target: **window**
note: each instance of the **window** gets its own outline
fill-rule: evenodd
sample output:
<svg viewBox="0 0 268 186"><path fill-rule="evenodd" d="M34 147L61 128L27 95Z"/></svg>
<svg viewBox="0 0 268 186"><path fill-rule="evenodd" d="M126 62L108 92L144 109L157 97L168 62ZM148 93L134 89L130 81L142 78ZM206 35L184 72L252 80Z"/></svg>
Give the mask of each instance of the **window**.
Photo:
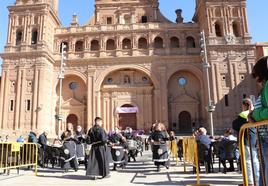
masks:
<svg viewBox="0 0 268 186"><path fill-rule="evenodd" d="M107 25L113 24L112 23L112 17L107 17Z"/></svg>
<svg viewBox="0 0 268 186"><path fill-rule="evenodd" d="M141 20L143 24L144 23L147 23L148 21L148 20L147 16L142 16Z"/></svg>
<svg viewBox="0 0 268 186"><path fill-rule="evenodd" d="M115 45L115 41L112 39L108 39L110 40L107 40L106 46L106 50L115 50L116 49Z"/></svg>
<svg viewBox="0 0 268 186"><path fill-rule="evenodd" d="M131 47L131 40L126 38L125 38L122 43L123 45L122 44L123 50L126 49L131 49L132 45Z"/></svg>
<svg viewBox="0 0 268 186"><path fill-rule="evenodd" d="M14 111L14 100L10 100L10 111Z"/></svg>
<svg viewBox="0 0 268 186"><path fill-rule="evenodd" d="M79 52L83 51L84 47L84 42L82 41L77 41L75 44L75 52Z"/></svg>
<svg viewBox="0 0 268 186"><path fill-rule="evenodd" d="M220 23L218 22L216 22L215 25L215 33L217 37L222 37L223 36L222 31L222 27Z"/></svg>
<svg viewBox="0 0 268 186"><path fill-rule="evenodd" d="M186 44L187 48L195 48L196 47L195 40L193 37L190 36L186 38Z"/></svg>
<svg viewBox="0 0 268 186"><path fill-rule="evenodd" d="M163 39L160 37L156 37L154 40L154 48L163 48Z"/></svg>
<svg viewBox="0 0 268 186"><path fill-rule="evenodd" d="M62 42L60 45L60 54L62 51L62 46L65 45L66 46L63 50L66 52L68 52L69 48L68 46L68 42Z"/></svg>
<svg viewBox="0 0 268 186"><path fill-rule="evenodd" d="M113 78L108 78L107 81L107 83L112 84L113 82Z"/></svg>
<svg viewBox="0 0 268 186"><path fill-rule="evenodd" d="M233 22L232 27L233 29L233 33L235 37L240 37L241 35L239 25L239 23L235 22Z"/></svg>
<svg viewBox="0 0 268 186"><path fill-rule="evenodd" d="M16 45L20 45L22 41L22 31L20 30L19 29L16 33Z"/></svg>
<svg viewBox="0 0 268 186"><path fill-rule="evenodd" d="M185 87L186 83L187 83L187 79L185 77L181 77L179 78L178 79L178 83L180 87Z"/></svg>
<svg viewBox="0 0 268 186"><path fill-rule="evenodd" d="M225 106L228 107L229 105L229 99L228 95L225 95Z"/></svg>
<svg viewBox="0 0 268 186"><path fill-rule="evenodd" d="M27 100L26 103L26 110L29 111L31 110L31 100Z"/></svg>
<svg viewBox="0 0 268 186"><path fill-rule="evenodd" d="M144 76L143 75L142 80L145 84L146 83L149 81L148 77Z"/></svg>
<svg viewBox="0 0 268 186"><path fill-rule="evenodd" d="M177 37L172 37L170 40L170 47L173 48L179 48L180 47L179 40Z"/></svg>
<svg viewBox="0 0 268 186"><path fill-rule="evenodd" d="M91 51L98 51L100 47L99 46L99 41L97 40L92 40L91 43Z"/></svg>
<svg viewBox="0 0 268 186"><path fill-rule="evenodd" d="M38 36L38 32L35 28L32 32L31 44L37 44Z"/></svg>
<svg viewBox="0 0 268 186"><path fill-rule="evenodd" d="M147 39L143 38L139 38L138 43L138 48L141 49L147 49L148 48Z"/></svg>
<svg viewBox="0 0 268 186"><path fill-rule="evenodd" d="M71 82L69 85L69 89L73 91L76 90L78 85L77 82Z"/></svg>

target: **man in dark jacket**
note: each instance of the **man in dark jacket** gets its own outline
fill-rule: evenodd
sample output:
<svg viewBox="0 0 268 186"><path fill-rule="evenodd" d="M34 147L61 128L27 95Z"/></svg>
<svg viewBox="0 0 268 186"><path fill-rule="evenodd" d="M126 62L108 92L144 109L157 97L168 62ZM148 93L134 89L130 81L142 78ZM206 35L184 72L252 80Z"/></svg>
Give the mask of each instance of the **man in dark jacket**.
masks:
<svg viewBox="0 0 268 186"><path fill-rule="evenodd" d="M45 131L39 136L38 140L38 142L41 146L40 149L39 153L40 151L40 159L39 163L41 167L44 167L46 156L47 139L48 132L49 131Z"/></svg>
<svg viewBox="0 0 268 186"><path fill-rule="evenodd" d="M200 127L202 128L199 128L198 133L198 137L197 135L196 139L199 143L203 144L209 149L211 144L211 140L210 139L208 135L207 137L207 131L204 127Z"/></svg>

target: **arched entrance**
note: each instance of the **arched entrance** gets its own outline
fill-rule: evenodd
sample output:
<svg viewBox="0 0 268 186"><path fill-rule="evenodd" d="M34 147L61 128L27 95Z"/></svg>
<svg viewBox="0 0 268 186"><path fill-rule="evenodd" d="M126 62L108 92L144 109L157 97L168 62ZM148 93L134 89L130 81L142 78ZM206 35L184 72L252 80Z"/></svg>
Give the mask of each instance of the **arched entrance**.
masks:
<svg viewBox="0 0 268 186"><path fill-rule="evenodd" d="M135 107L129 104L126 104L122 106L119 110L120 110L118 114L119 114L119 126L123 129L127 128L125 127L130 127L135 130L137 129L137 114L136 109L133 108Z"/></svg>
<svg viewBox="0 0 268 186"><path fill-rule="evenodd" d="M102 83L100 93L97 99L97 114L102 116L104 123L103 127L107 130L112 130L115 126L119 125L123 128L128 126L134 129L141 129L148 130L153 122L154 112L154 85L151 76L140 70L130 68L120 69L111 72L107 75L105 77ZM128 112L133 107L139 109L139 112ZM120 110L123 112L118 112ZM127 112L124 112L125 109Z"/></svg>
<svg viewBox="0 0 268 186"><path fill-rule="evenodd" d="M68 115L68 116L66 120L67 124L70 123L74 124L73 125L74 131L77 127L78 123L78 118L75 114L72 114Z"/></svg>
<svg viewBox="0 0 268 186"><path fill-rule="evenodd" d="M202 120L202 108L204 108L204 105L202 105L202 100L203 94L202 85L197 76L192 72L188 70L179 70L170 76L168 83L168 107L169 125L170 129L175 131L177 133L187 133L192 131L192 123L200 124Z"/></svg>
<svg viewBox="0 0 268 186"><path fill-rule="evenodd" d="M179 131L182 132L191 132L192 130L192 123L191 114L188 112L186 111L184 111L180 113L178 117Z"/></svg>
<svg viewBox="0 0 268 186"><path fill-rule="evenodd" d="M62 84L62 94L61 111L61 115L63 115L66 120L64 120L61 124L59 132L65 130L68 122L73 124L75 130L77 125L81 125L83 129L87 130L87 125L86 121L87 115L86 109L87 111L87 99L86 101L87 93L87 86L83 78L77 75L73 75L69 74L65 76L65 77ZM55 100L56 106L55 113L58 114L59 110L59 96L60 84L58 83L56 87L56 94L57 96Z"/></svg>

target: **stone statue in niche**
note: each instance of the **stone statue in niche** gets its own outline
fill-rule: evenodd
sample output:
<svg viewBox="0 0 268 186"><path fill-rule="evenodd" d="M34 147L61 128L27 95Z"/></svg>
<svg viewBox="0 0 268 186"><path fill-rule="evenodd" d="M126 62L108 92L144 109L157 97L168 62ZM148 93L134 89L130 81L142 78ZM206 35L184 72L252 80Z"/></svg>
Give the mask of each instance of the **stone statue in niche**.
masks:
<svg viewBox="0 0 268 186"><path fill-rule="evenodd" d="M125 75L124 78L124 84L130 84L130 77L127 75Z"/></svg>
<svg viewBox="0 0 268 186"><path fill-rule="evenodd" d="M182 10L181 9L177 9L175 12L177 16L176 21L176 23L183 23L184 18L182 16Z"/></svg>

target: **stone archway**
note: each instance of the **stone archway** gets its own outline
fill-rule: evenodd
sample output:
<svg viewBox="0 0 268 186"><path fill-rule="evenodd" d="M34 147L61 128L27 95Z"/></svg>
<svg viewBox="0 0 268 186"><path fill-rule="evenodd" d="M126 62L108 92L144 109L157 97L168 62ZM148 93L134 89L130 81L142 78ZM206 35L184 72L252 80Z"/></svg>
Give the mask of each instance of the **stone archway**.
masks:
<svg viewBox="0 0 268 186"><path fill-rule="evenodd" d="M142 71L135 69L131 68L127 68L123 69L113 70L111 73L107 74L102 83L100 92L98 97L98 101L97 107L99 108L99 112L104 121L104 128L107 130L111 130L117 125L122 125L123 128L127 126L132 127L135 129L143 129L148 130L152 124L154 115L153 115L155 107L153 106L154 94L154 84L150 76ZM129 106L140 108L136 114L124 113L117 113L117 109L127 104ZM131 122L128 125L127 122Z"/></svg>
<svg viewBox="0 0 268 186"><path fill-rule="evenodd" d="M202 83L199 81L199 77L195 74L190 71L186 70L179 70L173 74L170 78L168 82L168 106L169 128L179 133L185 133L191 132L192 128L192 123L196 123L198 126L202 122L203 118L202 112L205 107L202 100L204 99Z"/></svg>
<svg viewBox="0 0 268 186"><path fill-rule="evenodd" d="M69 124L67 123L72 123L73 125L74 130L77 128L78 124L78 119L77 115L73 114L69 114L66 119L66 123Z"/></svg>
<svg viewBox="0 0 268 186"><path fill-rule="evenodd" d="M73 123L75 129L77 125L81 125L84 129L87 129L87 119L86 121L87 115L87 86L85 83L84 79L79 76L75 75L67 74L63 80L62 89L62 97L61 114L65 119L62 123L60 127L60 131L62 131L66 129L66 124L71 121L71 123ZM58 114L59 108L59 82L56 88L56 98L55 102L56 104L55 113Z"/></svg>

